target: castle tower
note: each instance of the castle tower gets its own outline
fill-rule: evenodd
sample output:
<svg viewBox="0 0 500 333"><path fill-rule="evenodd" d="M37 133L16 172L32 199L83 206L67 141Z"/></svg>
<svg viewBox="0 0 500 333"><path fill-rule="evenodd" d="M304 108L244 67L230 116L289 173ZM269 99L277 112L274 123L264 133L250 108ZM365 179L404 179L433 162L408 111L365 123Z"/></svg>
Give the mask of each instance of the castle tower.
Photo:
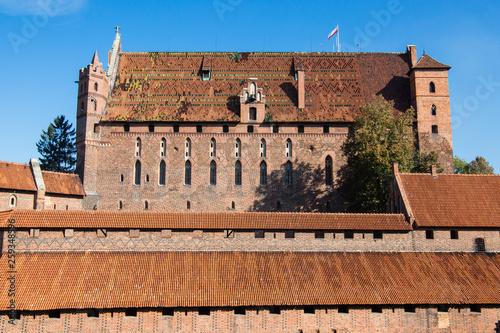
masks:
<svg viewBox="0 0 500 333"><path fill-rule="evenodd" d="M106 106L109 89L109 83L106 72L100 62L96 50L90 64L79 71L77 110L77 133L76 137L77 155L77 165L76 172L82 180L87 196L88 203L84 204L84 208L94 208L97 204L96 181L98 161L98 153L100 141L99 127L99 123Z"/></svg>
<svg viewBox="0 0 500 333"><path fill-rule="evenodd" d="M408 46L408 51L411 58L411 68L409 73L410 79L412 104L416 111L418 148L421 152L428 153L435 150L439 155L439 162L445 173L453 173L453 153L449 96L448 75L448 71L451 67L437 61L425 54L417 61L416 46Z"/></svg>

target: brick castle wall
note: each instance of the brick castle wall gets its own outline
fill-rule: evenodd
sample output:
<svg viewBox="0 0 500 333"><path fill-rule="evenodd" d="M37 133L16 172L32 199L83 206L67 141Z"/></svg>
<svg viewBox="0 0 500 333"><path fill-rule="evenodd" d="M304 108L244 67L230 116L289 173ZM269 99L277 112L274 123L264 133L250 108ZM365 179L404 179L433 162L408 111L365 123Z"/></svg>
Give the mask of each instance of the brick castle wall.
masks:
<svg viewBox="0 0 500 333"><path fill-rule="evenodd" d="M32 229L31 234L29 230L19 229L16 235L16 251L107 250L123 251L148 250L177 251L332 251L336 252L351 251L371 251L390 252L395 251L472 252L476 251L476 238L483 238L486 252L500 252L500 230L458 230L458 239L451 239L450 230L434 230L434 239L426 239L425 230L398 233L394 232L384 232L381 239L375 238L373 232L353 232L353 239L346 239L343 231L325 231L324 238L316 238L315 232L296 231L292 238L286 238L284 230L266 230L263 238L256 238L255 231L201 230L111 230L99 229L77 230L70 229L60 230L46 230ZM4 234L3 243L4 252L8 244L7 234Z"/></svg>
<svg viewBox="0 0 500 333"><path fill-rule="evenodd" d="M41 332L190 332L337 332L427 332L493 332L499 323L500 309L496 306L481 306L473 307L453 305L449 308L440 308L433 306L413 306L371 307L335 307L331 306L307 308L299 307L284 307L280 308L266 307L236 308L236 314L234 308L177 309L140 309L131 313L123 309L106 310L91 314L99 317L89 317L86 310L62 310L56 313L40 312L23 312L13 325L8 323L8 315L0 315L0 331L5 332L34 331Z"/></svg>
<svg viewBox="0 0 500 333"><path fill-rule="evenodd" d="M147 202L148 209L186 211L189 204L192 211L223 211L232 209L234 201L234 211L308 211L315 212L338 211L343 207L333 187L325 185L325 159L330 156L333 162L333 177L345 161L339 149L346 137L347 128L333 129L343 133L322 134L323 126L307 128L303 134L296 133L298 127L280 128L282 132L295 130L295 133L272 133L272 126L255 127L255 133L235 133L243 130L242 126L230 127L230 133L222 133L222 126L204 127L204 133L172 133L172 125L155 126L155 133L148 133L148 125L132 125L128 133L124 132L123 126L104 126L100 127L103 143L99 148L99 160L96 172L99 197L99 209L117 210L121 201L123 210L144 210ZM285 186L285 165L289 160L293 166L293 186ZM159 166L162 159L166 164L166 185L159 185ZM264 161L267 166L267 186L260 186L260 164ZM141 162L141 185L134 185L134 169L136 161ZM210 185L210 164L213 160L217 166L217 185ZM235 185L235 165L238 160L242 166L242 185ZM185 185L185 164L188 159L191 164L191 185ZM286 158L286 139L292 140L292 157ZM216 140L216 157L210 157L210 142L212 138ZM134 156L137 137L141 140L141 157ZM238 138L241 142L241 157L235 157L235 143ZM260 149L261 138L266 140L266 156L261 158ZM160 146L163 137L166 141L166 157L161 157ZM191 142L191 156L186 158L185 145L188 138Z"/></svg>

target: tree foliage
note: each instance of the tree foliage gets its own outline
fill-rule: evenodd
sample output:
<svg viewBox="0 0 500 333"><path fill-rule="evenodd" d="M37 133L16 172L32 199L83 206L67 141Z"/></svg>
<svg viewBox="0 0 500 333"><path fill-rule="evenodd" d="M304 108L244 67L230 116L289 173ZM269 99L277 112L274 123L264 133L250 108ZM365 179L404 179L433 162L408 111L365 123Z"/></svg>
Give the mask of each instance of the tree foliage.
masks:
<svg viewBox="0 0 500 333"><path fill-rule="evenodd" d="M370 213L386 211L392 173L392 165L397 162L401 172L428 172L431 165L437 165L439 170L438 155L434 152L427 154L416 151L415 146L415 138L412 127L415 112L412 108L394 118L394 103L386 101L380 96L365 106L360 108L361 114L357 117L349 130L348 136L341 149L347 159L347 165L339 171L339 185L344 197L346 210L352 212L360 212Z"/></svg>
<svg viewBox="0 0 500 333"><path fill-rule="evenodd" d="M41 156L40 160L41 168L45 170L63 172L72 172L75 170L76 162L75 132L71 123L66 120L64 115L60 115L54 119L53 123L50 123L46 131L42 131L41 138L36 145L39 153Z"/></svg>
<svg viewBox="0 0 500 333"><path fill-rule="evenodd" d="M476 159L468 163L464 160L456 156L454 158L454 168L456 174L494 174L494 170L493 167L489 166L489 162L485 158L481 156L477 156Z"/></svg>

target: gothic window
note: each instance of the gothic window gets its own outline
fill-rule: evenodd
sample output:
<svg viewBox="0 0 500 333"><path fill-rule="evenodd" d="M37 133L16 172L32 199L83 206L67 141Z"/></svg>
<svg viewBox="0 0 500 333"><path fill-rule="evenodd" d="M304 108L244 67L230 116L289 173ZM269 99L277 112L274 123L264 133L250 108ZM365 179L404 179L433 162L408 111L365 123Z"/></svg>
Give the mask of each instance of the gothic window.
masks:
<svg viewBox="0 0 500 333"><path fill-rule="evenodd" d="M251 107L249 111L249 120L254 121L258 120L257 119L257 112L255 107Z"/></svg>
<svg viewBox="0 0 500 333"><path fill-rule="evenodd" d="M241 156L241 143L240 139L236 139L235 146L235 156L236 158L240 158Z"/></svg>
<svg viewBox="0 0 500 333"><path fill-rule="evenodd" d="M325 160L325 182L327 186L332 186L333 184L333 165L332 158L329 156L327 156Z"/></svg>
<svg viewBox="0 0 500 333"><path fill-rule="evenodd" d="M235 185L242 185L242 166L240 161L237 161L235 165Z"/></svg>
<svg viewBox="0 0 500 333"><path fill-rule="evenodd" d="M436 114L437 116L437 107L433 104L431 107L431 114L435 116Z"/></svg>
<svg viewBox="0 0 500 333"><path fill-rule="evenodd" d="M136 157L140 157L141 155L141 150L142 146L141 139L139 138L136 139L135 151L135 155Z"/></svg>
<svg viewBox="0 0 500 333"><path fill-rule="evenodd" d="M91 101L92 104L92 108L95 113L97 110L97 103L93 98Z"/></svg>
<svg viewBox="0 0 500 333"><path fill-rule="evenodd" d="M216 185L217 177L217 168L216 163L215 161L211 161L210 166L210 185Z"/></svg>
<svg viewBox="0 0 500 333"><path fill-rule="evenodd" d="M191 185L191 163L188 159L185 164L185 185Z"/></svg>
<svg viewBox="0 0 500 333"><path fill-rule="evenodd" d="M141 183L141 163L138 159L135 164L134 177L134 184L136 185L140 185Z"/></svg>
<svg viewBox="0 0 500 333"><path fill-rule="evenodd" d="M98 89L98 83L95 83L94 86L94 91L96 91L97 93Z"/></svg>
<svg viewBox="0 0 500 333"><path fill-rule="evenodd" d="M256 87L255 83L252 82L250 86L250 90L249 92L250 96L250 100L254 100L256 97Z"/></svg>
<svg viewBox="0 0 500 333"><path fill-rule="evenodd" d="M213 137L210 142L210 157L214 158L215 156L216 158L216 141Z"/></svg>
<svg viewBox="0 0 500 333"><path fill-rule="evenodd" d="M429 87L429 92L431 93L435 93L436 89L435 91L435 86L434 82L430 82Z"/></svg>
<svg viewBox="0 0 500 333"><path fill-rule="evenodd" d="M161 157L165 157L166 155L166 139L164 138L161 139L160 148L160 155Z"/></svg>
<svg viewBox="0 0 500 333"><path fill-rule="evenodd" d="M293 185L292 174L292 164L289 160L285 165L285 180L286 186L291 186Z"/></svg>
<svg viewBox="0 0 500 333"><path fill-rule="evenodd" d="M260 156L261 158L265 158L266 156L266 143L265 139L261 139L260 144Z"/></svg>
<svg viewBox="0 0 500 333"><path fill-rule="evenodd" d="M188 138L187 137L185 144L185 157L187 158L191 157L191 140Z"/></svg>
<svg viewBox="0 0 500 333"><path fill-rule="evenodd" d="M17 197L15 195L11 195L9 199L9 207L13 208L17 207Z"/></svg>
<svg viewBox="0 0 500 333"><path fill-rule="evenodd" d="M145 201L145 204L144 209L147 210L149 209L149 205L148 201Z"/></svg>
<svg viewBox="0 0 500 333"><path fill-rule="evenodd" d="M263 186L267 185L267 165L265 161L262 161L260 165L260 185Z"/></svg>
<svg viewBox="0 0 500 333"><path fill-rule="evenodd" d="M292 156L292 141L289 139L287 139L286 142L286 156L287 158L291 158Z"/></svg>
<svg viewBox="0 0 500 333"><path fill-rule="evenodd" d="M160 163L159 168L159 185L165 185L166 181L166 165L165 161L162 160Z"/></svg>
<svg viewBox="0 0 500 333"><path fill-rule="evenodd" d="M190 201L187 201L186 207L188 211L189 210L191 209L191 205Z"/></svg>

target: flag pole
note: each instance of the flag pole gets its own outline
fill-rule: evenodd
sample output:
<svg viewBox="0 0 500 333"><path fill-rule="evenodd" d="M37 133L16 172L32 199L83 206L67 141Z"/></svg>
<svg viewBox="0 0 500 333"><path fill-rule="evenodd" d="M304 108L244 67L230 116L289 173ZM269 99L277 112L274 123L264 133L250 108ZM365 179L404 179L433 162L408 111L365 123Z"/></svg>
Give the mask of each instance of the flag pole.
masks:
<svg viewBox="0 0 500 333"><path fill-rule="evenodd" d="M338 29L337 36L337 52L341 52L340 45L340 29Z"/></svg>

